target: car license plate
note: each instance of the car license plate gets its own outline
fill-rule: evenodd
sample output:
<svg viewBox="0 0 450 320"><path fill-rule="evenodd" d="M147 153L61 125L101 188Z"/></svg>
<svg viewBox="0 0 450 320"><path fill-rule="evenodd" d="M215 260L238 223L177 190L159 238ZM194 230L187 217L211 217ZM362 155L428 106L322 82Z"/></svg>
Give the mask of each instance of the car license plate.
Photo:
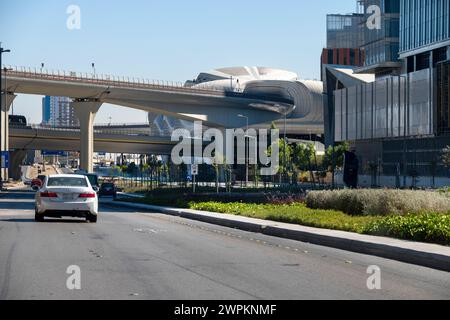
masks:
<svg viewBox="0 0 450 320"><path fill-rule="evenodd" d="M73 195L71 194L64 194L62 198L64 198L62 199L66 201L70 200L73 200Z"/></svg>

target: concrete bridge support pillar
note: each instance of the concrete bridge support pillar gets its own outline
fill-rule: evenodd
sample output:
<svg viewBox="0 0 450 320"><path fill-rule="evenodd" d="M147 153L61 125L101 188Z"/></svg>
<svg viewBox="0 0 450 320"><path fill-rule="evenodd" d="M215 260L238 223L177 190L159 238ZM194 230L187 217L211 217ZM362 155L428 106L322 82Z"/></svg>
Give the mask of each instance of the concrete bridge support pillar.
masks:
<svg viewBox="0 0 450 320"><path fill-rule="evenodd" d="M80 169L92 173L93 171L93 163L94 141L94 122L96 114L100 108L103 102L88 100L86 101L75 101L70 104L74 109L74 111L80 122Z"/></svg>
<svg viewBox="0 0 450 320"><path fill-rule="evenodd" d="M12 152L10 152L9 163L9 177L15 180L20 180L22 175L21 168L22 165L24 165L27 155L28 151L26 150L16 150Z"/></svg>
<svg viewBox="0 0 450 320"><path fill-rule="evenodd" d="M2 152L9 151L9 114L10 108L13 102L16 97L17 96L11 93L7 93L6 96L2 92L1 97L1 105L0 120L1 126L0 124L1 129L0 150ZM3 180L5 181L9 179L8 168L2 168L1 171ZM6 105L5 103L6 100Z"/></svg>

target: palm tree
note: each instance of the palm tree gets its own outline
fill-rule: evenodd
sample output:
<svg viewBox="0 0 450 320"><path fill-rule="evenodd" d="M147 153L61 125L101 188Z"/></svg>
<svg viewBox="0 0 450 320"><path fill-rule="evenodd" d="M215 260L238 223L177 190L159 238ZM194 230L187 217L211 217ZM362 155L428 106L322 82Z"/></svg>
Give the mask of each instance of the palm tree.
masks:
<svg viewBox="0 0 450 320"><path fill-rule="evenodd" d="M148 158L147 163L149 165L150 173L150 189L153 190L153 175L158 165L158 160L156 156L154 155L152 155Z"/></svg>

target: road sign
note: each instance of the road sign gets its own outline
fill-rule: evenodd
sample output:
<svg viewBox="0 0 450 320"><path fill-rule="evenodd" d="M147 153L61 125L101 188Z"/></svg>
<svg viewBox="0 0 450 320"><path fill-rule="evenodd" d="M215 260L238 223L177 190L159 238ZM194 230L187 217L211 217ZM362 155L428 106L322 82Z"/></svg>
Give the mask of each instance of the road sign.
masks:
<svg viewBox="0 0 450 320"><path fill-rule="evenodd" d="M194 176L198 175L198 173L199 169L198 164L192 164L191 169L191 175Z"/></svg>
<svg viewBox="0 0 450 320"><path fill-rule="evenodd" d="M43 156L67 156L68 154L67 152L61 151L51 151L43 150L42 153Z"/></svg>
<svg viewBox="0 0 450 320"><path fill-rule="evenodd" d="M193 178L193 193L197 192L196 191L196 177L198 174L198 169L199 171L198 164L192 164L191 167L191 174Z"/></svg>
<svg viewBox="0 0 450 320"><path fill-rule="evenodd" d="M9 168L9 152L7 151L2 151L1 156L1 167L2 169L6 169Z"/></svg>

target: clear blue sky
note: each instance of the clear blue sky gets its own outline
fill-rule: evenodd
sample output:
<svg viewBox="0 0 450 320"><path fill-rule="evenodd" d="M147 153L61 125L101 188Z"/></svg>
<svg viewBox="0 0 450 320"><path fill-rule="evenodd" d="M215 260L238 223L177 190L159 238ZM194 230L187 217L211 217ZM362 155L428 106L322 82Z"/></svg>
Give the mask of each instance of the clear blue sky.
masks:
<svg viewBox="0 0 450 320"><path fill-rule="evenodd" d="M97 73L131 76L165 80L182 81L194 78L199 72L221 67L246 65L251 66L267 66L281 68L297 72L302 79L320 78L319 71L320 53L325 44L326 13L349 13L355 11L356 0L238 0L219 1L211 0L137 0L117 1L95 0L17 0L2 2L0 12L0 39L5 47L13 51L5 57L5 64L34 67L39 67L43 61L48 69L90 72L92 61L96 64ZM113 122L144 122L144 112L109 106L103 106L97 117L97 122L108 122L111 115ZM17 98L14 107L16 114L24 114L34 122L41 122L41 97L23 95ZM81 10L81 30L70 30L65 26L68 16L66 12L68 5L78 5Z"/></svg>

